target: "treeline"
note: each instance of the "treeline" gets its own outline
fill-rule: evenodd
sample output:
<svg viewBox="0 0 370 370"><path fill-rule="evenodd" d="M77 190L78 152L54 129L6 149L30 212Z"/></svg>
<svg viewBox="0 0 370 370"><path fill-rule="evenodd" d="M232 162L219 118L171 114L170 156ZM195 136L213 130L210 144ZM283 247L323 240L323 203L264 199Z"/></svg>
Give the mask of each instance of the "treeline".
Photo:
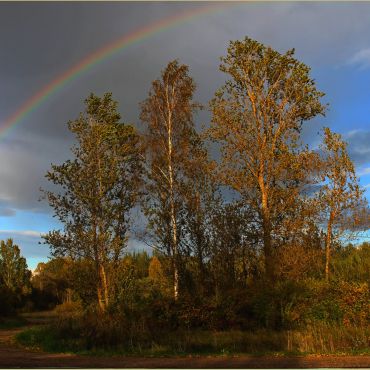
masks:
<svg viewBox="0 0 370 370"><path fill-rule="evenodd" d="M31 272L27 266L26 259L20 254L20 250L18 246L14 244L12 239L8 239L5 241L0 241L0 324L1 322L1 316L16 315L17 310L21 309L27 305L27 301L32 291L31 282Z"/></svg>
<svg viewBox="0 0 370 370"><path fill-rule="evenodd" d="M294 49L282 54L251 39L230 42L226 57L221 58L220 70L226 74L227 80L215 94L209 105L212 122L201 132L195 128L194 115L203 107L193 99L196 86L187 67L176 60L169 63L151 86L148 96L141 104L140 120L143 128L140 132L131 125L122 122L111 94L98 97L92 94L86 101L86 111L67 125L76 138L71 159L60 165L53 165L45 177L55 186L42 192L64 228L43 235L55 259L41 266L35 279L45 291L49 267L63 266L62 283L53 288L59 302L68 302L87 319L85 328L95 328L90 336L98 341L117 333L132 333L131 342L151 333L198 327L218 329L266 327L278 329L304 325L319 318L339 323L369 324L365 301L369 298L369 245L365 243L360 247L343 247L343 238L368 229L369 220L368 208L345 143L340 135L324 127L319 151L302 143L302 129L311 120L325 114L326 107L321 101L324 94L318 90L307 66L294 58ZM130 255L125 253L129 236L148 245L154 253L154 258L142 253ZM133 210L140 210L145 228L133 228ZM356 308L346 301L349 294L362 303ZM71 327L82 329L76 322Z"/></svg>
<svg viewBox="0 0 370 370"><path fill-rule="evenodd" d="M323 263L312 267L312 275L302 279L280 279L271 285L262 279L247 277L238 279L225 273L224 267L215 263L213 273L206 279L210 285L216 285L219 280L218 276L224 274L224 282L213 293L201 291L194 283L194 277L190 276L186 290L176 304L173 299L173 290L171 278L171 259L161 254L149 255L146 251L127 254L114 266L114 270L111 274L114 285L108 293L116 299L110 303L108 318L114 312L124 315L135 315L155 326L161 320L161 327L175 328L180 327L198 327L206 329L223 330L231 328L241 328L248 329L261 327L286 328L295 328L318 321L335 324L368 325L368 307L369 297L368 286L370 262L370 244L365 242L355 247L352 245L338 246L333 250L332 267L332 283L328 284L318 277ZM94 273L94 267L87 260L75 261L69 258L54 258L48 262L39 264L32 279L32 288L40 298L37 309L47 309L59 304L62 314L74 314L74 309L83 310L89 307L95 313L96 296L91 286L87 284L86 277ZM185 267L191 271L195 261L189 258Z"/></svg>

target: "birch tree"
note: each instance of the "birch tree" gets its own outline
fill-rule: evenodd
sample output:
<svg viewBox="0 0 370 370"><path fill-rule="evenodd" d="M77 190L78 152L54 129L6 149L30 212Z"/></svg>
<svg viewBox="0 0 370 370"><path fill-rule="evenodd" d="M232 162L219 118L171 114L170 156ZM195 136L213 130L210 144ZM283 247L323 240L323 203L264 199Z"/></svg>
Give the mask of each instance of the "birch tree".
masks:
<svg viewBox="0 0 370 370"><path fill-rule="evenodd" d="M179 262L181 245L184 240L184 208L186 167L185 163L192 155L195 143L196 135L193 122L193 114L199 106L193 102L193 95L196 88L192 78L188 74L188 66L179 64L176 60L169 63L162 72L161 77L153 82L148 97L141 105L141 119L146 128L144 138L146 150L146 159L148 167L146 184L147 196L144 206L144 211L149 220L149 226L154 233L154 237L161 250L171 257L172 262L173 296L176 301L179 296Z"/></svg>
<svg viewBox="0 0 370 370"><path fill-rule="evenodd" d="M217 92L211 103L212 121L208 136L221 145L222 158L219 167L219 175L224 184L239 192L245 206L254 210L261 228L262 240L266 274L271 280L274 275L274 252L279 232L278 224L300 193L312 155L300 142L300 135L303 123L320 114L324 114L325 108L319 101L324 94L317 90L314 81L309 75L310 68L294 58L294 49L282 54L249 38L240 41L234 41L230 43L227 56L222 59L220 70L226 73L230 79Z"/></svg>
<svg viewBox="0 0 370 370"><path fill-rule="evenodd" d="M95 285L97 301L101 311L105 311L109 304L110 281L107 273L109 264L119 259L127 243L127 234L129 230L130 211L136 202L140 175L140 169L138 137L133 127L119 122L120 116L117 110L117 104L108 93L100 98L92 94L86 101L86 111L76 120L68 123L69 130L76 136L77 144L72 148L73 158L60 165L53 165L46 175L47 179L58 187L60 191L44 191L45 197L54 210L55 215L64 226L64 230L54 230L43 236L46 242L50 245L54 256L68 256L75 260L83 260L92 265L95 272L94 279L88 283Z"/></svg>

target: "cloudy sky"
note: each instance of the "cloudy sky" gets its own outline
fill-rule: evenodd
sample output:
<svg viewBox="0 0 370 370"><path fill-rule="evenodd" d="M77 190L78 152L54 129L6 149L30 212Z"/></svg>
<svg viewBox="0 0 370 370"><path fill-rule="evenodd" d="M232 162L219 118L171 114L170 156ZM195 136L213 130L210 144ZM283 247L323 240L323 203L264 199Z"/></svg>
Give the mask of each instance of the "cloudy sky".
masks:
<svg viewBox="0 0 370 370"><path fill-rule="evenodd" d="M189 11L208 6L206 2L173 2L80 2L0 2L0 239L11 237L18 243L31 269L40 261L47 259L48 247L38 244L40 234L58 226L47 204L39 201L39 188L47 186L43 176L52 163L60 163L69 157L69 149L73 140L66 127L67 121L76 118L83 109L83 100L92 92L99 94L110 91L118 102L124 121L139 126L138 105L146 97L151 81L159 76L160 72L169 61L176 58L190 67L190 72L197 84L197 100L206 105L225 77L218 70L220 56L225 55L228 42L249 36L282 52L295 47L297 58L310 66L319 89L326 93L324 100L330 107L327 115L308 124L304 134L305 140L313 146L318 142L317 132L325 125L342 134L349 144L350 154L356 165L361 184L370 196L370 95L370 3L338 2L254 2L230 4L218 11L208 12L156 33L152 33L142 40L134 43L79 74L47 97L34 109L9 130L3 130L8 120L19 108L52 82L82 60L106 45L162 20L168 21ZM205 112L197 118L198 123L207 123L209 115Z"/></svg>

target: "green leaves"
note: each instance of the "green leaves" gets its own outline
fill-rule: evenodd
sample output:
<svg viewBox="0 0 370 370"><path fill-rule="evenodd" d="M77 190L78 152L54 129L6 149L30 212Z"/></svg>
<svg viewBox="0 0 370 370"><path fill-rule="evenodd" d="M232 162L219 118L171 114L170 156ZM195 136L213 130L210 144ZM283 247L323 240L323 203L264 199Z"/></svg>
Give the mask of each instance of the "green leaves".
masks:
<svg viewBox="0 0 370 370"><path fill-rule="evenodd" d="M92 94L85 100L86 110L77 120L69 122L68 126L71 132L75 134L78 143L72 148L73 158L60 165L53 165L46 175L47 179L59 187L60 191L44 191L45 196L55 212L55 216L65 225L63 230L54 230L43 236L46 242L51 245L54 256L69 256L75 259L85 258L93 262L96 268L96 274L101 278L100 285L109 285L108 279L104 274L105 264L119 257L127 244L127 234L129 226L129 212L134 206L139 192L141 171L139 139L133 127L119 122L120 115L117 111L117 103L113 101L109 93L100 98Z"/></svg>
<svg viewBox="0 0 370 370"><path fill-rule="evenodd" d="M26 259L20 255L20 250L18 246L14 244L12 239L8 239L5 241L0 241L0 286L2 285L6 287L10 292L15 293L25 293L29 290L30 286L30 276L31 274L27 267Z"/></svg>

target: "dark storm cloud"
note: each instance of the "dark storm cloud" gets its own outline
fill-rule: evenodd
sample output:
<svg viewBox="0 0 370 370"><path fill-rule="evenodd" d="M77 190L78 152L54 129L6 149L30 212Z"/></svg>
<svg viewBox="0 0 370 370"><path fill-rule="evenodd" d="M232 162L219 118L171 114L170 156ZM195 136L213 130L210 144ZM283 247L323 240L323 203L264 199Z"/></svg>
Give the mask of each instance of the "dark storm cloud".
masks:
<svg viewBox="0 0 370 370"><path fill-rule="evenodd" d="M370 131L359 130L355 130L350 132L343 137L348 144L348 151L351 158L357 166L361 166L370 163Z"/></svg>
<svg viewBox="0 0 370 370"><path fill-rule="evenodd" d="M67 145L63 140L47 140L40 136L31 136L21 139L5 138L1 139L0 152L0 159L7 159L1 161L0 172L0 203L13 208L38 211L48 209L46 202L39 202L40 195L39 186L46 188L49 186L44 177L46 172L50 167L50 162L59 163L68 158Z"/></svg>
<svg viewBox="0 0 370 370"><path fill-rule="evenodd" d="M152 80L160 76L160 72L169 61L176 58L190 66L190 72L198 85L196 99L206 105L226 77L218 71L220 56L225 55L229 40L240 39L247 35L269 45L282 52L296 46L297 57L312 66L313 76L321 67L343 64L359 51L369 47L368 36L370 29L368 18L370 4L324 3L297 3L283 2L278 4L266 3L248 3L231 6L221 13L210 14L150 37L130 47L91 69L67 84L26 117L6 138L0 138L0 201L7 202L7 207L47 211L47 205L38 202L40 186L47 186L43 176L52 163L60 163L69 157L69 148L72 143L72 137L67 131L66 122L77 117L84 108L83 101L92 92L100 95L109 90L117 101L124 120L139 125L139 102L145 99ZM204 3L66 2L44 3L31 2L15 3L0 3L0 121L6 119L24 102L55 78L94 51L124 35L154 22L186 10L204 6ZM307 127L304 137L306 141L312 141L320 121ZM197 117L197 125L209 122L209 114L206 110Z"/></svg>
<svg viewBox="0 0 370 370"><path fill-rule="evenodd" d="M0 68L2 80L7 87L1 89L0 95L2 119L11 113L23 102L55 78L73 66L83 58L118 38L159 19L178 12L185 8L192 8L192 5L177 5L169 7L161 5L124 3L59 3L4 3L0 4L1 53ZM24 126L24 130L37 131L44 136L66 136L65 122L74 117L79 110L83 100L89 92L118 86L122 89L122 81L125 69L128 77L132 75L132 71L138 67L144 53L137 53L132 57L120 62L120 72L103 62L101 71L96 70L86 73L82 81L78 79L48 100L38 111L41 116L36 113L25 118L33 121Z"/></svg>

